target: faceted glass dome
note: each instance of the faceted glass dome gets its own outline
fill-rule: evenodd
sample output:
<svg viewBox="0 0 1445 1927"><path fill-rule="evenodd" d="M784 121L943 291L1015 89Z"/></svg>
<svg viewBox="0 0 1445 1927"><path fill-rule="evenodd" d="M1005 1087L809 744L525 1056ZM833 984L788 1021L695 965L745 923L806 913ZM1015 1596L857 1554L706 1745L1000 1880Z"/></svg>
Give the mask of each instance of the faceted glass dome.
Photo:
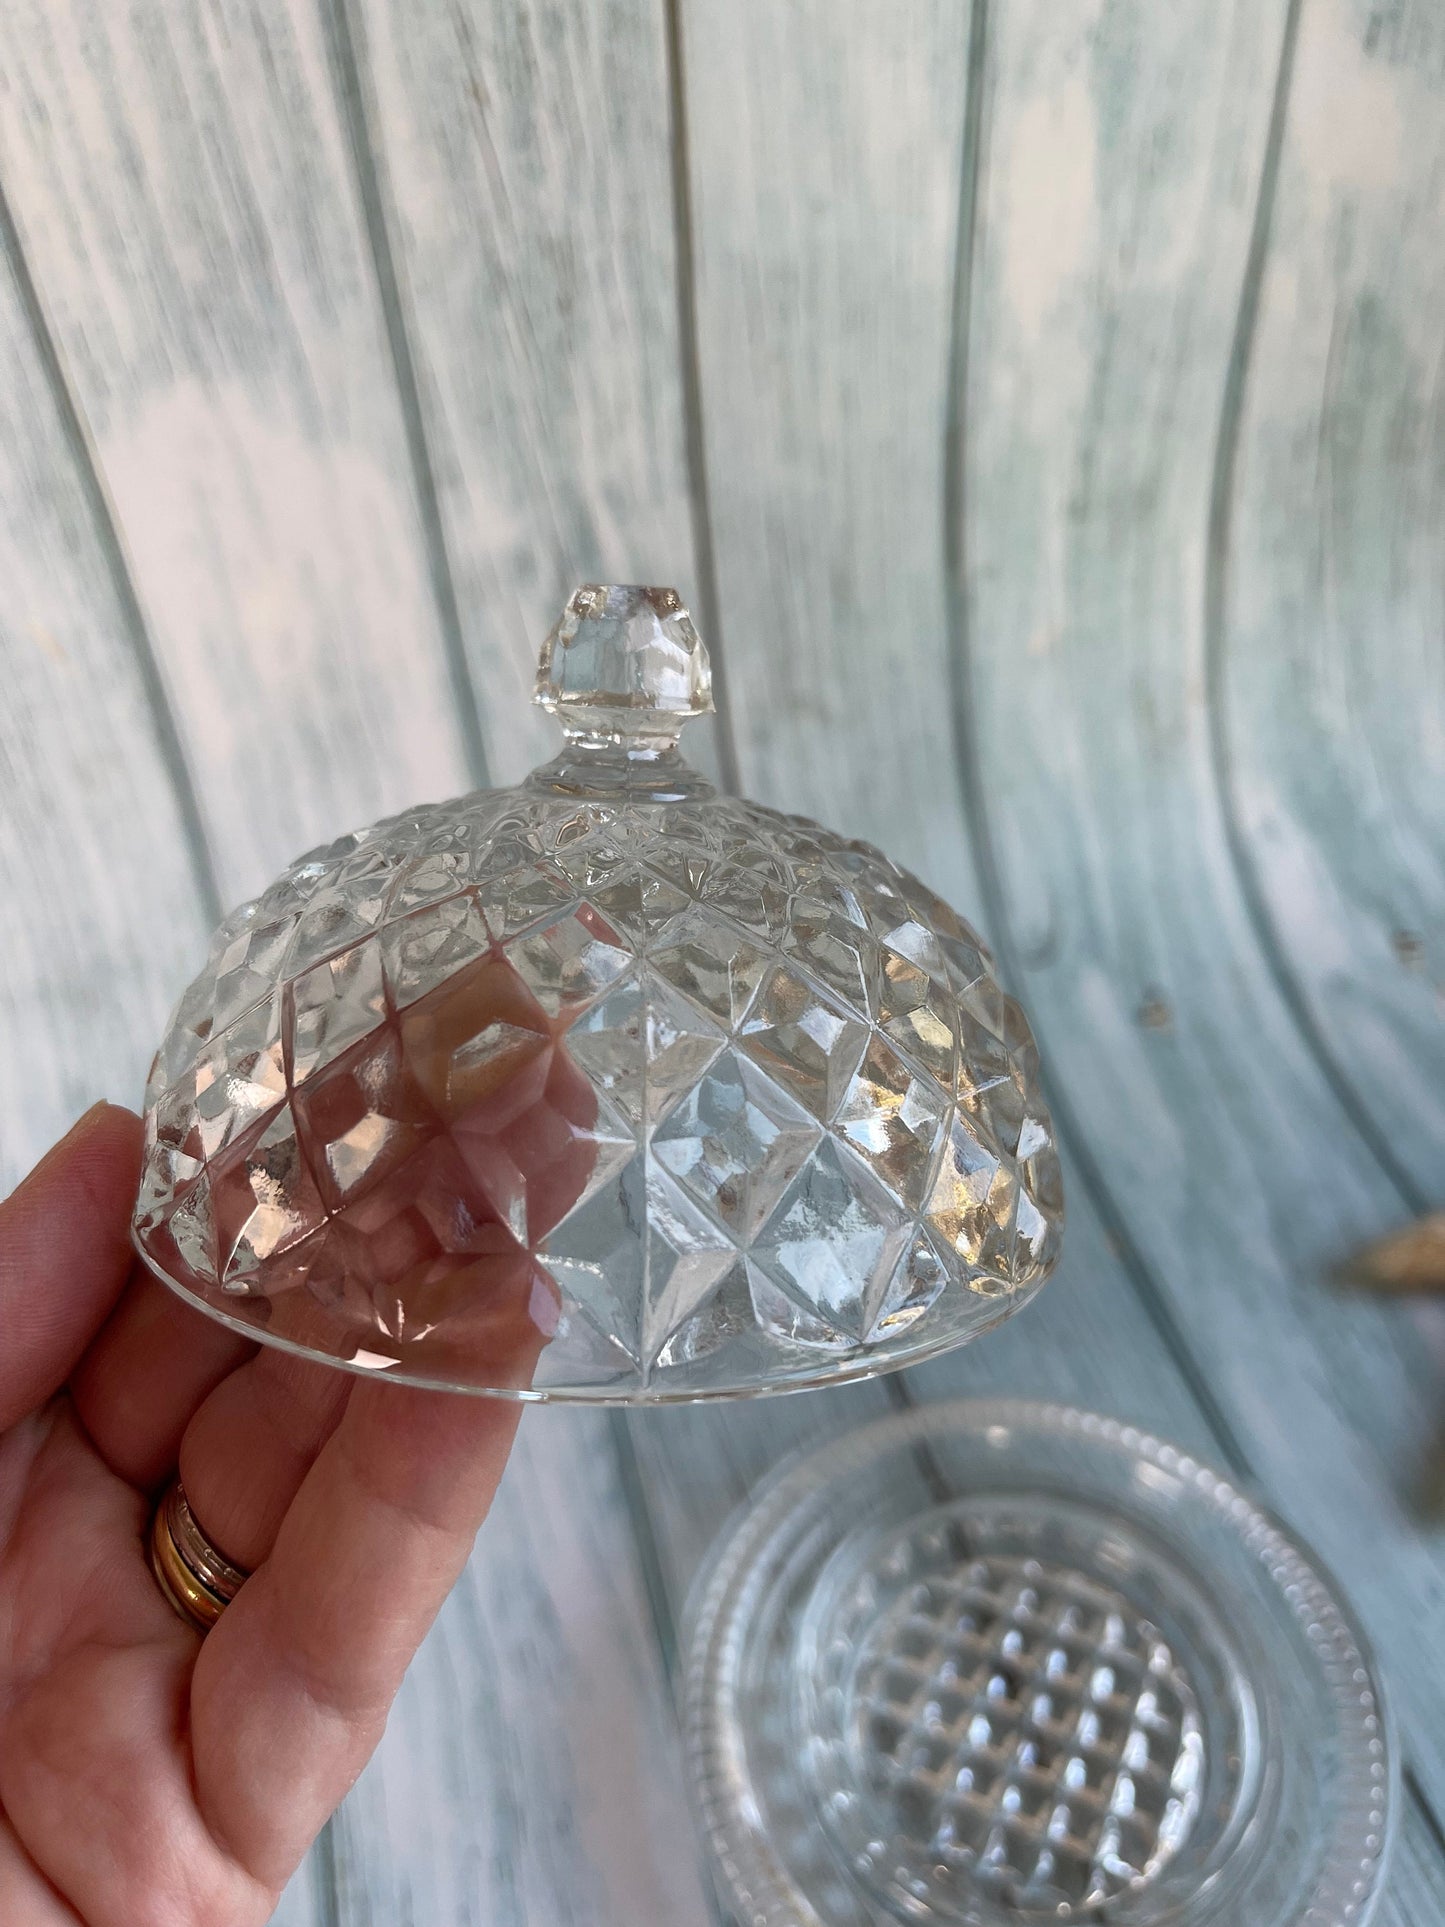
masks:
<svg viewBox="0 0 1445 1927"><path fill-rule="evenodd" d="M308 854L225 921L169 1025L146 1090L146 1161L133 1231L143 1258L170 1285L245 1333L326 1361L418 1384L534 1398L653 1400L764 1391L876 1373L970 1338L1018 1308L1055 1263L1063 1214L1059 1169L1027 1021L997 984L978 938L945 903L871 847L716 791L677 754L680 723L711 708L706 651L674 590L614 586L579 589L543 649L536 696L563 724L564 752L517 787L416 809Z"/></svg>

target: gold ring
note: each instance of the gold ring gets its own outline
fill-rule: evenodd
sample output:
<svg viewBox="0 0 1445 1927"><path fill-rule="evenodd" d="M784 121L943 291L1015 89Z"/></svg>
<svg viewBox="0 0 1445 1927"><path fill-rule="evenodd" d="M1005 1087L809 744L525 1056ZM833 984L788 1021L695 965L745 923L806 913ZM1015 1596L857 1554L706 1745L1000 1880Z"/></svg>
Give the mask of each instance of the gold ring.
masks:
<svg viewBox="0 0 1445 1927"><path fill-rule="evenodd" d="M148 1546L151 1569L161 1590L178 1614L203 1634L213 1626L249 1576L247 1572L226 1560L199 1527L178 1477L173 1480L154 1514Z"/></svg>

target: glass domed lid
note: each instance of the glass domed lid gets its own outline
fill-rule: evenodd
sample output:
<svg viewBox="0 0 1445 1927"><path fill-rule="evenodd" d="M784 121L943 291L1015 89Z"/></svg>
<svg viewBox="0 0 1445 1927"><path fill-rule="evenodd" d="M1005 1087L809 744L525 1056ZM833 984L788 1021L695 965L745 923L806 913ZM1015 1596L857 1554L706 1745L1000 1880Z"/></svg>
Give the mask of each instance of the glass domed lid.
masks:
<svg viewBox="0 0 1445 1927"><path fill-rule="evenodd" d="M966 1340L1018 1308L1054 1265L1063 1215L1059 1170L1030 1031L969 926L921 883L869 846L716 791L678 755L680 724L711 707L706 651L674 590L610 586L579 589L542 650L536 699L558 716L563 752L519 785L413 810L304 856L223 923L165 1035L146 1092L146 1159L133 1229L142 1257L166 1282L239 1331L324 1361L417 1384L536 1398L669 1399L780 1389L874 1373Z"/></svg>

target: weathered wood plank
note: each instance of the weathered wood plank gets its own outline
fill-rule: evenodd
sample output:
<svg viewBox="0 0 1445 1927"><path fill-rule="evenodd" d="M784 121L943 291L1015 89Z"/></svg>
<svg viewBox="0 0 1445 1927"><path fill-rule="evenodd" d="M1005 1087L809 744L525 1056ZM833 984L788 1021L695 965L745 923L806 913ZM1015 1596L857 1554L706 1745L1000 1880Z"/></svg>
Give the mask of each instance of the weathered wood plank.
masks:
<svg viewBox="0 0 1445 1927"><path fill-rule="evenodd" d="M1445 686L1440 651L1445 585L1440 529L1445 439L1439 319L1445 201L1445 17L1428 3L1381 9L1349 0L1304 7L1237 447L1213 664L1225 790L1280 968L1304 1004L1322 1049L1367 1119L1384 1162L1401 1178L1405 1205L1439 1201L1445 1184L1445 909L1440 883L1445 844Z"/></svg>
<svg viewBox="0 0 1445 1927"><path fill-rule="evenodd" d="M0 721L0 894L6 908L6 969L0 977L0 1193L7 1191L84 1106L102 1096L130 1103L141 1083L171 995L206 936L214 882L190 792L190 777L165 710L111 512L6 205L0 204L0 625L0 662L6 693ZM291 1884L274 1918L283 1927L312 1927L320 1919L309 1866Z"/></svg>
<svg viewBox="0 0 1445 1927"><path fill-rule="evenodd" d="M944 6L778 9L684 7L706 445L746 787L881 840L970 910L980 901L952 769L945 545L959 540L966 565L964 724L1000 933L1120 1235L1150 1272L1139 1300L1075 1181L1067 1271L1035 1309L984 1346L914 1376L921 1392L1001 1386L1079 1397L1200 1443L1233 1435L1283 1508L1320 1541L1402 1669L1440 1629L1439 1569L1401 1502L1432 1427L1437 1377L1406 1316L1328 1298L1326 1262L1394 1213L1393 1196L1298 1033L1233 870L1205 715L1204 570L1213 452L1288 0L1257 10L994 7L973 22L987 56L981 218L967 323L966 518L942 530L953 239L965 148L969 19ZM0 23L0 157L120 523L228 895L254 884L300 843L463 778L445 643L454 602L496 771L512 777L546 747L521 707L535 641L574 577L690 574L662 22L649 11L465 18L362 0L256 23L237 6L121 16L77 3ZM1323 1022L1375 1052L1365 990L1398 918L1435 972L1438 716L1425 533L1439 462L1424 322L1430 265L1407 239L1434 216L1437 151L1410 131L1438 83L1426 22L1406 8L1373 25L1312 0L1302 13L1298 86L1389 71L1368 127L1404 126L1399 171L1375 176L1376 146L1282 152L1280 271L1268 270L1241 454L1225 663L1240 810L1285 940L1308 875L1311 940L1362 910L1366 934L1318 962L1288 951ZM600 1420L536 1414L479 1555L408 1686L391 1738L337 1828L343 1919L702 1918L631 1546ZM20 306L13 313L15 431L0 449L0 546L23 588L0 615L37 612L66 659L22 664L4 751L38 800L0 833L0 882L18 881L28 946L2 1021L55 1114L85 1099L79 1067L132 1080L196 934L180 822L117 578ZM668 1615L724 1512L783 1446L884 1408L883 1386L759 1406L640 1417L626 1428L652 1504ZM1322 740L1349 722L1371 752L1325 759L1368 831L1341 845L1321 792L1271 774L1290 721L1252 657L1281 623ZM1329 452L1316 502L1328 592L1277 574L1314 436ZM1439 1141L1423 1072L1399 1097L1356 1083L1382 1132L1420 1131L1401 1156L1422 1185ZM1440 1861L1413 1812L1389 1919L1433 1921L1442 1910ZM1429 998L1388 991L1389 1052L1430 1065ZM1384 580L1414 706L1370 685ZM1395 383L1389 433L1354 429L1381 369ZM141 846L156 912L134 924L126 863ZM1439 1731L1439 1682L1423 1681L1412 1731ZM88 865L80 912L52 884L66 861ZM369 257L394 243L393 313ZM415 389L393 390L388 359L415 351ZM1368 874L1378 824L1394 826L1382 881ZM1392 478L1373 523L1359 507L1377 471ZM311 1882L289 1893L282 1918L311 1919ZM1333 299L1344 318L1331 338L1306 319Z"/></svg>
<svg viewBox="0 0 1445 1927"><path fill-rule="evenodd" d="M590 578L695 582L678 349L667 66L660 17L642 5L555 20L539 7L470 15L399 7L386 0L351 0L334 10L356 73L359 112L372 144L377 201L394 255L460 618L493 780L510 781L555 749L555 729L528 706L538 643L573 584ZM659 1839L690 1839L684 1816L649 1796L617 1818L615 1855L635 1871L618 1885L618 1918L689 1918L699 1903L692 1851L663 1855L638 1826L660 1821ZM426 1847L395 1826L384 1794L363 1781L352 1807L368 1817L347 1827L347 1864L384 1895L401 1879L438 1878ZM604 1919L608 1900L555 1844L554 1887L535 1910L551 1918ZM543 1750L534 1810L547 1813L550 1788L571 1787L584 1806L610 1771L599 1728L578 1782L554 1750ZM526 1869L464 1895L444 1890L482 1918L529 1903ZM613 1617L609 1637L635 1673L644 1668L644 1625ZM548 1412L530 1422L528 1437L547 1441L555 1493L566 1492L568 1467ZM619 1492L609 1483L610 1563L629 1571ZM688 751L706 768L716 752L692 731ZM665 1886L672 1913L656 1911ZM442 1807L456 1796L435 1785Z"/></svg>
<svg viewBox="0 0 1445 1927"><path fill-rule="evenodd" d="M247 895L301 847L413 800L463 786L460 739L429 592L394 385L319 27L308 8L270 10L264 23L238 0L200 9L147 5L120 13L87 0L59 6L18 5L0 22L0 170L123 533L162 676L194 766L223 899Z"/></svg>
<svg viewBox="0 0 1445 1927"><path fill-rule="evenodd" d="M489 764L497 781L513 781L556 749L555 726L529 707L539 643L577 582L603 580L673 581L688 595L695 588L679 365L668 76L662 10L644 0L557 10L535 0L511 8L418 8L401 0L345 0L417 357L421 405L436 457L439 503L454 569L468 660L481 703Z"/></svg>
<svg viewBox="0 0 1445 1927"><path fill-rule="evenodd" d="M1414 1678L1402 1715L1423 1783L1436 1801L1445 1796L1441 1678L1421 1678L1417 1654L1445 1634L1440 1548L1421 1535L1409 1501L1438 1419L1440 1374L1408 1313L1342 1299L1327 1284L1331 1262L1398 1212L1398 1202L1282 1001L1232 867L1211 762L1201 640L1212 458L1269 130L1287 7L1057 10L1019 5L997 15L967 331L967 411L959 425L964 507L958 703L963 740L977 758L974 801L998 891L994 925L1039 1028L1065 1106L1102 1179L1116 1231L1133 1240L1201 1373L1267 1490L1342 1575L1394 1676Z"/></svg>
<svg viewBox="0 0 1445 1927"><path fill-rule="evenodd" d="M1405 1808L1387 1885L1377 1917L1381 1927L1429 1927L1445 1914L1445 1856L1441 1852L1438 1837L1428 1827L1418 1806L1411 1802Z"/></svg>
<svg viewBox="0 0 1445 1927"><path fill-rule="evenodd" d="M12 231L0 217L0 655L5 695L0 711L0 894L5 910L3 970L0 979L0 1192L7 1191L79 1111L102 1096L130 1097L142 1082L175 982L204 935L205 912L197 903L197 863L186 842L185 771L172 761L146 685L146 637L137 622L103 502Z"/></svg>
<svg viewBox="0 0 1445 1927"><path fill-rule="evenodd" d="M329 1882L325 1887L318 1887L317 1868L325 1863L312 1856L301 1867L283 1892L271 1917L270 1927L335 1927Z"/></svg>
<svg viewBox="0 0 1445 1927"><path fill-rule="evenodd" d="M725 652L745 791L880 841L960 902L975 898L954 784L947 712L941 495L949 314L968 13L944 0L869 1L841 13L821 0L780 8L746 0L728 8L683 3L701 390Z"/></svg>
<svg viewBox="0 0 1445 1927"><path fill-rule="evenodd" d="M1265 10L1004 7L976 17L982 169L965 264L952 473L955 643L968 648L957 719L970 805L1007 950L1079 1140L1103 1174L1110 1232L1133 1246L1142 1290L1210 1403L1216 1456L1231 1442L1336 1567L1398 1669L1440 1612L1439 1562L1409 1515L1407 1491L1432 1430L1438 1378L1413 1331L1388 1313L1332 1299L1323 1276L1332 1257L1392 1214L1393 1199L1280 998L1231 867L1209 755L1200 641L1212 453L1288 7ZM931 76L959 111L959 24L849 18L847 35L818 18L750 8L685 11L704 406L739 759L749 788L870 834L972 908L960 816L939 777L953 766L937 700L948 681L937 576L939 344L950 294L936 236L953 221L963 131L932 107ZM1441 1793L1434 1682L1412 1712L1411 1735ZM865 88L888 91L902 62L908 114L859 113ZM1111 1358L1095 1402L1127 1410L1134 1384ZM907 345L907 378L870 382L882 343ZM981 1374L1028 1330L1028 1321L973 1354ZM799 87L792 31L808 44L808 88ZM760 447L773 452L762 478L748 462Z"/></svg>

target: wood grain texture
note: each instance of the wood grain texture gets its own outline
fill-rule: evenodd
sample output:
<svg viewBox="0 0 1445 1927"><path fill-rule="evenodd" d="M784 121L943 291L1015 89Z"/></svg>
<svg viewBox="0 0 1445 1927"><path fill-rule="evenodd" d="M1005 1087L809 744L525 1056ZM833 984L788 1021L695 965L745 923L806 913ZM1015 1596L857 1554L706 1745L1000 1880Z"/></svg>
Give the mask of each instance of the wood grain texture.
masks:
<svg viewBox="0 0 1445 1927"><path fill-rule="evenodd" d="M196 863L185 832L185 770L167 762L170 745L149 698L143 633L138 633L114 533L12 230L0 219L0 660L4 666L4 699L0 706L0 898L5 910L4 967L0 972L0 1191L7 1191L82 1109L103 1096L134 1100L184 963L203 941L207 917L197 900Z"/></svg>
<svg viewBox="0 0 1445 1927"><path fill-rule="evenodd" d="M1330 1264L1399 1211L1398 1199L1301 1033L1260 948L1228 846L1210 752L1201 642L1213 456L1291 13L1289 8L1056 10L1003 8L993 25L975 243L965 313L968 376L958 446L963 468L958 699L965 754L976 754L973 799L996 896L996 932L1036 1019L1064 1106L1101 1180L1115 1233L1131 1240L1252 1470L1342 1576L1395 1675L1415 1677L1402 1717L1429 1797L1445 1796L1439 1676L1421 1677L1417 1654L1445 1634L1441 1549L1420 1533L1410 1501L1438 1421L1441 1375L1408 1312L1352 1301L1329 1288Z"/></svg>
<svg viewBox="0 0 1445 1927"><path fill-rule="evenodd" d="M529 706L539 644L577 582L607 580L674 581L687 596L695 590L678 337L668 74L661 8L644 0L562 7L545 0L503 8L415 6L404 0L345 0L417 362L421 405L436 458L439 505L453 562L467 656L481 703L489 766L496 781L511 782L556 749L556 726Z"/></svg>
<svg viewBox="0 0 1445 1927"><path fill-rule="evenodd" d="M1441 1413L1445 1339L1428 1312L1352 1299L1328 1283L1334 1260L1440 1188L1445 957L1439 285L1445 34L1425 0L1207 0L855 4L297 0L280 7L20 0L0 21L0 366L0 899L12 914L0 991L0 1174L12 1177L99 1086L128 1097L211 914L306 843L482 772L511 781L552 746L526 701L537 642L575 579L715 580L743 788L876 840L983 922L1031 1010L1074 1145L1065 1267L1038 1304L987 1343L908 1375L906 1397L1001 1390L1070 1398L1139 1420L1247 1473L1331 1562L1380 1643L1419 1775L1382 1920L1426 1927L1445 1917L1445 1721L1443 1549L1411 1509ZM277 1912L284 1927L715 1920L685 1809L667 1695L687 1592L713 1534L782 1454L890 1410L899 1389L880 1383L761 1404L633 1416L534 1413L476 1557L413 1670L380 1754Z"/></svg>
<svg viewBox="0 0 1445 1927"><path fill-rule="evenodd" d="M725 8L684 2L681 14L689 128L701 394L724 642L744 791L880 842L960 903L976 899L955 787L950 781L941 494L951 283L967 45L967 12L943 0L868 0L841 13L821 0L781 8L753 0Z"/></svg>
<svg viewBox="0 0 1445 1927"><path fill-rule="evenodd" d="M123 534L165 685L192 760L223 900L251 893L296 851L410 801L464 787L459 729L438 642L397 400L319 24L306 9L270 9L264 23L240 0L193 8L16 5L0 21L0 171Z"/></svg>
<svg viewBox="0 0 1445 1927"><path fill-rule="evenodd" d="M1445 853L1445 551L1439 538L1445 494L1445 396L1439 316L1445 205L1445 20L1436 6L1408 4L1381 9L1347 0L1313 0L1303 11L1233 477L1215 674L1225 786L1264 922L1282 971L1402 1190L1401 1208L1420 1208L1445 1194L1445 938L1441 884Z"/></svg>
<svg viewBox="0 0 1445 1927"><path fill-rule="evenodd" d="M1401 1668L1440 1609L1439 1561L1408 1509L1438 1408L1439 1372L1408 1321L1330 1294L1330 1261L1399 1207L1278 990L1232 864L1211 762L1201 636L1213 456L1289 9L1053 9L1015 4L993 10L979 35L977 219L964 219L950 530L959 758L937 737L935 644L926 619L936 481L908 496L909 477L933 469L926 425L941 433L921 322L908 387L932 397L916 435L896 381L885 402L857 379L866 349L940 294L941 267L898 270L912 235L950 221L932 212L968 130L929 121L927 83L912 73L907 128L932 131L894 178L873 154L863 190L843 172L837 206L809 187L845 125L861 150L882 123L903 143L898 114L854 128L847 108L892 58L946 70L950 40L817 28L809 93L789 85L798 63L771 11L685 12L703 373L723 620L737 690L766 686L769 704L739 703L734 721L742 770L768 799L815 810L878 839L972 907L961 835L940 772L962 773L998 936L1039 1024L1057 1090L1103 1179L1107 1221L1193 1384L1210 1399L1213 1433L1318 1540ZM879 587L879 547L900 489L913 506L904 604ZM1440 1798L1433 1680L1418 1694L1411 1735ZM812 423L847 399L808 464L790 460L788 407ZM740 237L786 264L750 301ZM871 607L828 598L824 568L873 585ZM777 452L749 500L742 451L772 435ZM746 655L764 619L780 642L776 658ZM896 441L871 465L875 403ZM828 493L860 504L841 541ZM881 173L894 187L870 221L868 196ZM907 661L887 664L902 624Z"/></svg>
<svg viewBox="0 0 1445 1927"><path fill-rule="evenodd" d="M1418 1806L1412 1803L1405 1808L1387 1887L1377 1915L1381 1927L1425 1927L1445 1916L1445 1875L1441 1875L1445 1857L1441 1852L1439 1838L1423 1821Z"/></svg>
<svg viewBox="0 0 1445 1927"><path fill-rule="evenodd" d="M336 1927L332 1882L318 1876L318 1868L325 1866L329 1876L329 1865L317 1851L313 1851L283 1892L271 1917L270 1927Z"/></svg>

